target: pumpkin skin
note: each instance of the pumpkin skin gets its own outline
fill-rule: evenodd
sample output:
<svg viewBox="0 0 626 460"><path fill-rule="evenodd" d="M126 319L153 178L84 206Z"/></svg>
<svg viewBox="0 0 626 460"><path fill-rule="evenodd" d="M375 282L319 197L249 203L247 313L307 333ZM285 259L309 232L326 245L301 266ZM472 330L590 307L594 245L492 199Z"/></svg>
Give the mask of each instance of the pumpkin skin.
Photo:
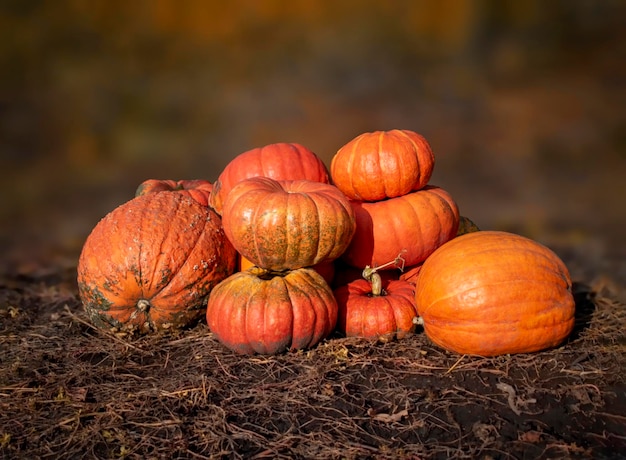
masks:
<svg viewBox="0 0 626 460"><path fill-rule="evenodd" d="M399 279L410 283L414 285L417 283L417 279L422 267L423 263L407 268L400 274Z"/></svg>
<svg viewBox="0 0 626 460"><path fill-rule="evenodd" d="M312 266L337 259L344 252L354 235L356 224L352 207L346 197L335 187L329 184L305 180L280 181L260 176L247 179L237 184L230 192L223 208L223 224L226 235L239 253L255 265L273 271L279 271Z"/></svg>
<svg viewBox="0 0 626 460"><path fill-rule="evenodd" d="M392 130L390 131L378 131L361 134L339 149L331 161L330 171L333 183L351 200L366 201L375 201L400 196L425 187L431 177L434 166L434 155L429 144L424 137L417 133L407 130Z"/></svg>
<svg viewBox="0 0 626 460"><path fill-rule="evenodd" d="M311 267L310 267L320 274L330 286L333 281L335 273L335 266L334 261L325 261L327 262L322 262ZM240 255L239 256L238 271L245 271L255 266L251 261Z"/></svg>
<svg viewBox="0 0 626 460"><path fill-rule="evenodd" d="M418 316L415 306L415 290L413 285L405 281L393 280L382 282L383 290L380 295L374 295L371 282L365 279L358 279L338 288L333 291L337 302L339 311L337 325L337 330L349 337L375 338L382 341L387 341L393 338L401 339L415 331L415 325L414 319Z"/></svg>
<svg viewBox="0 0 626 460"><path fill-rule="evenodd" d="M139 196L151 193L156 193L164 191L176 191L180 193L191 197L203 206L208 206L210 197L213 187L210 181L202 180L166 180L150 179L141 183L136 190L135 196Z"/></svg>
<svg viewBox="0 0 626 460"><path fill-rule="evenodd" d="M335 329L337 318L337 304L330 288L323 278L313 269L305 268L279 273L274 273L255 267L243 272L237 272L217 285L212 291L208 299L206 316L208 326L222 344L239 354L277 354L287 350L303 349L312 347L328 336Z"/></svg>
<svg viewBox="0 0 626 460"><path fill-rule="evenodd" d="M400 254L404 260L405 266L417 265L426 259L436 248L456 236L459 222L458 207L448 192L439 187L428 185L422 189L405 195L376 202L365 202L351 201L356 217L356 232L349 246L341 258L348 264L361 269L368 265L373 267L393 260Z"/></svg>
<svg viewBox="0 0 626 460"><path fill-rule="evenodd" d="M275 143L241 153L228 163L215 182L210 204L218 213L222 214L223 204L232 187L244 179L259 176L269 177L278 180L308 180L326 183L330 182L328 171L322 160L311 150L297 143Z"/></svg>
<svg viewBox="0 0 626 460"><path fill-rule="evenodd" d="M506 232L492 231L480 231L462 235L441 246L425 261L418 277L415 299L418 311L423 320L425 332L434 343L450 351L485 356L533 352L557 346L569 335L574 326L575 306L569 272L564 264L554 252L539 243L524 237Z"/></svg>
<svg viewBox="0 0 626 460"><path fill-rule="evenodd" d="M235 271L236 252L224 234L219 216L210 208L201 205L191 198L176 192L161 192L139 196L121 205L105 216L94 228L86 240L78 262L78 291L86 312L94 324L100 327L143 333L161 329L185 327L201 317L205 311L206 299L212 287Z"/></svg>

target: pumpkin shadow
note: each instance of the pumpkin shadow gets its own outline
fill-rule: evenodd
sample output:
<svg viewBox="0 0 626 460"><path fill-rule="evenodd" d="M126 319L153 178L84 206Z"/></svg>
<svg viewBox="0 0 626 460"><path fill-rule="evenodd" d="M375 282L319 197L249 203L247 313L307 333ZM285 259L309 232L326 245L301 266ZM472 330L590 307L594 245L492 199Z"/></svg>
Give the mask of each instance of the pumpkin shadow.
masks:
<svg viewBox="0 0 626 460"><path fill-rule="evenodd" d="M572 287L572 291L575 302L575 322L574 327L569 337L569 341L573 341L580 337L583 331L589 327L593 315L596 309L596 292L587 284L579 282L573 282Z"/></svg>
<svg viewBox="0 0 626 460"><path fill-rule="evenodd" d="M354 266L362 266L369 265L374 253L374 225L373 220L369 212L364 208L362 203L358 201L350 201L355 214L356 226L357 230L348 249L344 255L344 259L349 260Z"/></svg>

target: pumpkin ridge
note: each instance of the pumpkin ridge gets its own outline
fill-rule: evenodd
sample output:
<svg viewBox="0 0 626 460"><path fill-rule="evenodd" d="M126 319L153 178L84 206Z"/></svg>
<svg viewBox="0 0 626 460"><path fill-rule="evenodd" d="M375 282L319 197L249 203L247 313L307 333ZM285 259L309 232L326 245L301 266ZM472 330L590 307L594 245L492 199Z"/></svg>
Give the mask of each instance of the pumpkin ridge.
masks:
<svg viewBox="0 0 626 460"><path fill-rule="evenodd" d="M419 160L419 154L420 150L417 144L411 136L409 136L405 130L396 130L398 136L404 137L412 146L415 153L415 159L417 167L417 176L414 181L417 184L421 183L423 175L423 168ZM415 190L415 187L412 187L412 190ZM432 154L430 157L434 157Z"/></svg>
<svg viewBox="0 0 626 460"><path fill-rule="evenodd" d="M191 256L196 252L196 248L206 232L206 226L199 232L197 232L196 239L193 244L189 249L189 251L180 259L184 259L175 268L175 272L173 276L170 276L166 284L161 287L157 295L160 301L170 296L168 291L180 277L189 275L183 270L189 263ZM197 283L200 279L194 279L192 283Z"/></svg>
<svg viewBox="0 0 626 460"><path fill-rule="evenodd" d="M324 216L320 215L322 214L321 209L318 205L317 200L313 199L310 195L303 194L307 200L312 206L315 212L311 213L316 216L316 228L312 236L313 237L309 236L307 243L307 245L312 245L316 247L320 248L320 244L324 244L324 239L322 220ZM316 192L310 192L315 194L318 199L327 198L324 194ZM316 263L315 259L312 264ZM313 258L317 259L317 257ZM319 249L318 254L319 256Z"/></svg>
<svg viewBox="0 0 626 460"><path fill-rule="evenodd" d="M285 277L284 282L286 286L286 291L289 302L293 305L292 312L291 330L290 334L292 343L295 338L303 340L307 343L297 343L298 348L304 348L313 342L313 337L317 329L318 321L318 316L309 292L309 282L307 275L301 277L306 279L306 290L303 282L302 289L297 283L293 283ZM307 315L302 315L304 309L307 309L313 319L305 338L302 334L296 338L295 329L302 330L301 318Z"/></svg>
<svg viewBox="0 0 626 460"><path fill-rule="evenodd" d="M187 248L188 250L183 257L177 258L176 259L178 263L176 267L173 267L174 275L171 275L172 270L169 270L169 278L165 284L161 287L156 295L161 300L168 297L168 290L174 283L177 278L187 275L183 269L189 262L190 258L196 251L199 242L206 232L206 222L202 222L203 228L198 232L194 232L195 240L191 246ZM165 237L161 243L161 246L167 242L169 247L169 241L167 241L172 234L172 226L167 226L168 230ZM171 213L175 216L180 210L180 200L177 204L176 209ZM160 250L159 259L160 260L166 256L166 252ZM198 224L202 220L197 220L193 222L194 226ZM156 276L158 270L155 268L154 273ZM210 214L208 214L206 218L210 219ZM172 220L178 221L173 216ZM155 267L159 265L155 263Z"/></svg>
<svg viewBox="0 0 626 460"><path fill-rule="evenodd" d="M315 243L318 248L318 254L330 255L334 253L339 240L339 226L333 226L332 229L333 233L332 237L322 230L329 230L323 226L323 219L329 217L325 210L329 209L333 212L332 219L334 221L338 221L339 211L331 207L324 206L323 209L319 206L317 200L311 200L316 209L317 221L317 240ZM330 194L322 193L317 193L317 197L320 201L323 200L325 204L330 203L334 198Z"/></svg>
<svg viewBox="0 0 626 460"><path fill-rule="evenodd" d="M142 299L150 300L155 294L152 290L155 285L155 277L156 277L160 267L168 264L162 264L162 262L166 256L166 254L163 250L166 240L169 244L169 239L173 229L173 225L166 225L166 232L159 244L159 250L157 256L151 265L154 267L151 274L149 284L142 283L141 288L141 295ZM159 211L163 210L164 207L168 214L163 216L163 220L167 222L177 221L174 217L178 212L180 208L180 199L175 199L175 208L159 206ZM140 243L139 248L139 263L140 279L144 280L144 267L142 267L142 253L143 243ZM147 211L144 207L140 221L141 222L140 226L142 227L146 218ZM160 291L170 284L173 277L170 275L167 283L158 290ZM147 296L146 292L151 292L151 295ZM168 244L167 246L173 247L173 245ZM180 265L176 268L180 269ZM146 286L145 292L144 290L144 286Z"/></svg>

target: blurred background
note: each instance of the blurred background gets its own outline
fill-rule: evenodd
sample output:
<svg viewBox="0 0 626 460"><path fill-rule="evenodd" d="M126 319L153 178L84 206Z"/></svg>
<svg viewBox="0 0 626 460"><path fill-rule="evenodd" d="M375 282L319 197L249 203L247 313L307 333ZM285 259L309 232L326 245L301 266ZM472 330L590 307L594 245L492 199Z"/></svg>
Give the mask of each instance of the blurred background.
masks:
<svg viewBox="0 0 626 460"><path fill-rule="evenodd" d="M45 265L74 267L84 239L103 215L133 196L139 182L151 178L215 180L227 162L242 151L276 142L299 142L316 152L328 165L337 149L362 132L398 128L416 130L429 140L437 158L432 182L450 191L462 211L482 228L515 231L550 245L567 261L574 277L588 279L606 275L622 281L626 278L626 109L626 29L622 28L626 2L619 0L524 0L341 1L273 0L246 1L172 0L3 0L0 4L0 148L1 246L4 268L25 273Z"/></svg>

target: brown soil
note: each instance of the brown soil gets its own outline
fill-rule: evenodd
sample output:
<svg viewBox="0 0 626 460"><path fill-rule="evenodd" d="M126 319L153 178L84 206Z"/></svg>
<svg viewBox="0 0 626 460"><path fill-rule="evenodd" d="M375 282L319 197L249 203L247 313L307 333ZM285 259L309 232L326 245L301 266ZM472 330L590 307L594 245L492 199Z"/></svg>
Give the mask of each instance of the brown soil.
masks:
<svg viewBox="0 0 626 460"><path fill-rule="evenodd" d="M431 344L422 331L406 339L384 343L333 337L309 351L270 356L241 357L225 349L202 324L168 335L128 337L93 328L82 310L75 286L75 266L68 260L64 268L33 270L28 274L7 271L0 279L0 450L3 458L349 458L466 458L470 459L617 458L626 450L626 336L626 306L613 298L603 286L575 285L578 324L569 341L557 349L531 354L485 358L448 353Z"/></svg>

